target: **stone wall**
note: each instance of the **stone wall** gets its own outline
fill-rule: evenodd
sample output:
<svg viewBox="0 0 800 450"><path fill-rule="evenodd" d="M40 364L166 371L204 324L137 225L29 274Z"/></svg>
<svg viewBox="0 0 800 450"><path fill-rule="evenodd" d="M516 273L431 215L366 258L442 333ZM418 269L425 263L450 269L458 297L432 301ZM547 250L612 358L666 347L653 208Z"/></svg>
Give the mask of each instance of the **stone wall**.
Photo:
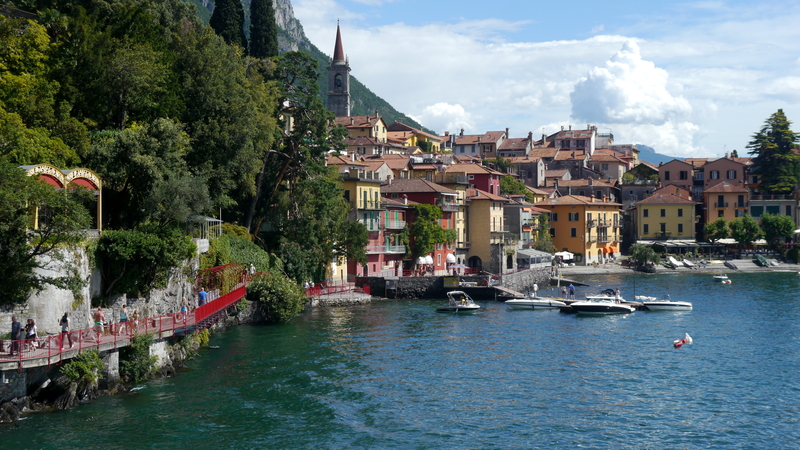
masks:
<svg viewBox="0 0 800 450"><path fill-rule="evenodd" d="M531 290L534 283L537 283L541 289L542 288L549 286L550 275L551 271L551 267L546 267L542 268L534 268L510 274L502 275L502 286L518 292L525 293Z"/></svg>

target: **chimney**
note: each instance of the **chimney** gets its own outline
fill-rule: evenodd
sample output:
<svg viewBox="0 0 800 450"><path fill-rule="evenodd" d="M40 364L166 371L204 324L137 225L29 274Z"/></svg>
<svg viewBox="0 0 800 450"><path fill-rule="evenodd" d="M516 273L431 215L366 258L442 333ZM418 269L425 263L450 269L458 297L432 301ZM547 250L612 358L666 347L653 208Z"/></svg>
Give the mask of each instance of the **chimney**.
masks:
<svg viewBox="0 0 800 450"><path fill-rule="evenodd" d="M564 126L561 126L561 131L564 131Z"/></svg>
<svg viewBox="0 0 800 450"><path fill-rule="evenodd" d="M404 206L405 205L407 205L407 203L408 199L407 194L403 194L402 197Z"/></svg>
<svg viewBox="0 0 800 450"><path fill-rule="evenodd" d="M350 124L351 126L354 125L354 119L352 116L350 119Z"/></svg>
<svg viewBox="0 0 800 450"><path fill-rule="evenodd" d="M460 137L463 137L464 133L464 129L462 128L461 127L460 133Z"/></svg>
<svg viewBox="0 0 800 450"><path fill-rule="evenodd" d="M505 129L505 134L506 136L504 137L508 138L509 136L509 129L507 126Z"/></svg>
<svg viewBox="0 0 800 450"><path fill-rule="evenodd" d="M351 162L355 162L355 152L354 152L352 153L351 154Z"/></svg>
<svg viewBox="0 0 800 450"><path fill-rule="evenodd" d="M445 137L449 136L449 131L445 131L444 134Z"/></svg>
<svg viewBox="0 0 800 450"><path fill-rule="evenodd" d="M386 180L388 185L391 186L392 184L392 177L391 175L387 175L387 180Z"/></svg>
<svg viewBox="0 0 800 450"><path fill-rule="evenodd" d="M529 131L528 135L528 139L531 143L532 141L532 132Z"/></svg>
<svg viewBox="0 0 800 450"><path fill-rule="evenodd" d="M542 146L545 147L547 146L547 135L543 133L542 136Z"/></svg>
<svg viewBox="0 0 800 450"><path fill-rule="evenodd" d="M571 131L571 123L569 126L569 131Z"/></svg>
<svg viewBox="0 0 800 450"><path fill-rule="evenodd" d="M379 112L376 108L375 113L376 119L380 118Z"/></svg>
<svg viewBox="0 0 800 450"><path fill-rule="evenodd" d="M477 138L477 142L481 142L482 136L478 136Z"/></svg>
<svg viewBox="0 0 800 450"><path fill-rule="evenodd" d="M588 186L593 186L593 181L592 177L589 177L588 180Z"/></svg>

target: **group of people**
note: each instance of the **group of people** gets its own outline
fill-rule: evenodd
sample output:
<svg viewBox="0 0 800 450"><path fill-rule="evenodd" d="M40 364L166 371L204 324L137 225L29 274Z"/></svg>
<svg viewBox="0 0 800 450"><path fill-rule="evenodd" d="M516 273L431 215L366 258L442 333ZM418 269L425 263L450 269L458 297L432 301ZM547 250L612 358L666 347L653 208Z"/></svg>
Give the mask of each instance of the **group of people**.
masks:
<svg viewBox="0 0 800 450"><path fill-rule="evenodd" d="M138 310L134 310L132 314L129 315L128 307L126 303L122 307L119 314L119 321L115 331L106 320L106 316L101 307L98 307L93 316L94 324L97 330L98 339L101 336L106 334L106 326L108 326L111 333L115 335L135 333L138 327L140 316ZM132 327L128 324L132 323Z"/></svg>
<svg viewBox="0 0 800 450"><path fill-rule="evenodd" d="M562 286L561 289L562 298L564 299L568 299L575 300L575 289L574 285L571 283L567 286Z"/></svg>
<svg viewBox="0 0 800 450"><path fill-rule="evenodd" d="M29 318L24 328L22 327L21 323L17 320L16 316L12 316L11 335L11 346L9 355L12 356L21 352L20 341L25 340L27 347L29 351L37 348L38 344L37 340L38 336L37 328L34 319Z"/></svg>

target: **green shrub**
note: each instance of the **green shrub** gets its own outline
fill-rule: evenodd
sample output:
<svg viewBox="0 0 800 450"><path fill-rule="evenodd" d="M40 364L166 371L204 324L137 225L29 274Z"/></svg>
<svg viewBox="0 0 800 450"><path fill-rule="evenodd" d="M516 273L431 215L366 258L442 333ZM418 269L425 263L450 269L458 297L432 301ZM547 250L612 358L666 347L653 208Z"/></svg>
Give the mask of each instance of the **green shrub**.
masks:
<svg viewBox="0 0 800 450"><path fill-rule="evenodd" d="M90 350L82 353L73 358L62 366L61 371L70 381L77 383L96 384L102 377L101 373L105 366L102 361L97 350Z"/></svg>
<svg viewBox="0 0 800 450"><path fill-rule="evenodd" d="M197 337L198 342L200 346L206 346L209 344L210 338L210 331L207 329L203 329L203 330L195 333Z"/></svg>
<svg viewBox="0 0 800 450"><path fill-rule="evenodd" d="M154 341L153 336L149 334L146 334L133 337L130 346L120 349L120 374L123 379L128 382L142 382L147 380L154 371L157 360L155 356L150 355L150 347Z"/></svg>
<svg viewBox="0 0 800 450"><path fill-rule="evenodd" d="M211 239L209 247L209 251L201 255L201 269L206 269L231 263L237 263L249 268L251 264L255 267L256 271L269 271L282 268L282 262L275 256L268 253L256 244L244 238L228 235L226 234L217 239Z"/></svg>
<svg viewBox="0 0 800 450"><path fill-rule="evenodd" d="M194 256L197 246L179 229L175 228L144 226L134 230L116 230L104 231L97 244L96 257L102 272L104 282L109 284L104 287L104 294L123 293L137 294L148 293L152 288L165 287L170 268L179 266L185 260Z"/></svg>
<svg viewBox="0 0 800 450"><path fill-rule="evenodd" d="M306 299L304 289L295 282L282 274L264 274L249 284L247 294L250 299L261 302L265 309L265 313L268 321L276 323L285 323L298 315L302 312Z"/></svg>

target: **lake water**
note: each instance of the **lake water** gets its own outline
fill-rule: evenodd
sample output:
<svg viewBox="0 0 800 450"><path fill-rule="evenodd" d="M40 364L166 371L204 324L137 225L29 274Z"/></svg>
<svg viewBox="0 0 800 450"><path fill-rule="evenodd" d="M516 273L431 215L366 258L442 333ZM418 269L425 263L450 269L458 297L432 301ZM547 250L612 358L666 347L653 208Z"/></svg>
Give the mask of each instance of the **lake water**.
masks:
<svg viewBox="0 0 800 450"><path fill-rule="evenodd" d="M234 327L211 338L219 350L206 350L175 378L147 382L129 394L102 398L68 411L32 414L14 425L0 427L0 448L119 449L135 448L196 449L313 448L726 448L800 448L800 280L795 273L731 274L731 286L713 282L710 275L657 275L582 277L594 287L578 289L579 295L618 286L625 296L670 294L674 300L693 301L692 312L636 312L625 316L583 317L552 311L510 311L500 302L482 302L484 310L467 316L433 312L444 301L388 300L355 307L310 310L286 326ZM688 332L695 343L674 350L671 343Z"/></svg>

